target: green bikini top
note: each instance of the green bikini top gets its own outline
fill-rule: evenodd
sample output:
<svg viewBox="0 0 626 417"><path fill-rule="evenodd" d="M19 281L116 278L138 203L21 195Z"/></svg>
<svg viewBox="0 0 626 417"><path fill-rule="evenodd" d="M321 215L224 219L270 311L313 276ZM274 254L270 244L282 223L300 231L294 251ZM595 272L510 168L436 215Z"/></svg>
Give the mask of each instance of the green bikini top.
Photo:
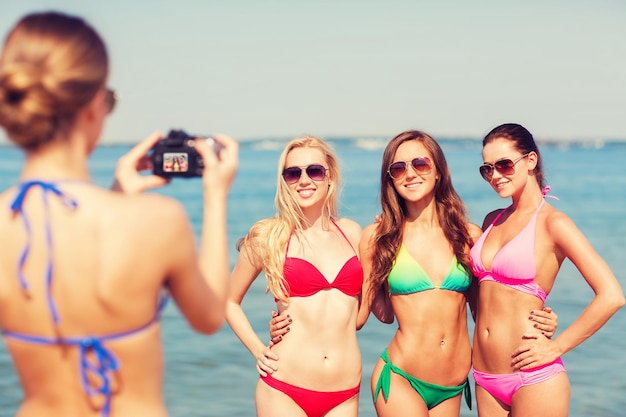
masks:
<svg viewBox="0 0 626 417"><path fill-rule="evenodd" d="M393 295L402 294L410 294L435 289L448 290L460 292L465 292L469 287L471 282L471 278L461 264L458 263L456 256L452 259L450 268L446 276L440 286L435 286L430 278L419 264L408 252L402 244L395 260L391 271L388 277L389 292Z"/></svg>

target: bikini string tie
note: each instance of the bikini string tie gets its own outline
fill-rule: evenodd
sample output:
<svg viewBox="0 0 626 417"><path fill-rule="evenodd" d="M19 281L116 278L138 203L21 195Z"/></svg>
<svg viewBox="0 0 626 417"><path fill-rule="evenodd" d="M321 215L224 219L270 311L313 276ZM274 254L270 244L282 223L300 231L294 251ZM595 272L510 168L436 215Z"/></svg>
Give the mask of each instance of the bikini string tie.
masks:
<svg viewBox="0 0 626 417"><path fill-rule="evenodd" d="M55 184L36 180L32 180L21 183L17 194L10 207L12 212L20 214L27 236L27 240L21 255L18 260L17 274L20 285L25 292L28 292L29 286L24 273L24 267L28 259L32 243L32 232L29 219L23 206L24 201L29 190L34 187L40 187L43 192L42 197L44 205L45 228L47 251L47 263L45 275L47 303L55 326L59 324L59 317L57 309L52 296L53 263L52 232L50 222L49 204L48 193L58 197L63 205L71 209L75 209L78 205L75 200L65 195Z"/></svg>
<svg viewBox="0 0 626 417"><path fill-rule="evenodd" d="M550 186L546 186L541 190L542 197L547 198L551 198L557 200L559 200L559 198L555 196L551 195L548 195L548 193L551 189L551 187Z"/></svg>
<svg viewBox="0 0 626 417"><path fill-rule="evenodd" d="M108 416L110 412L112 397L110 374L119 370L119 362L112 352L107 349L99 338L93 337L89 338L84 338L78 343L79 349L81 379L84 390L90 398L99 395L104 396L104 403L101 410L101 416ZM89 382L89 375L96 375L99 384L95 387ZM90 361L89 352L93 353L94 358Z"/></svg>

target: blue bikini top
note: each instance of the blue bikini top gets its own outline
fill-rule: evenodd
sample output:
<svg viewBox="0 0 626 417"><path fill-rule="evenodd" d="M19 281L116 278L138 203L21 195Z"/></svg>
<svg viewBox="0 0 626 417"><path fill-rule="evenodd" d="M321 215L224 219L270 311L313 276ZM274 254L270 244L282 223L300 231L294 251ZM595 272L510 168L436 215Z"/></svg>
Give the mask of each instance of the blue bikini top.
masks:
<svg viewBox="0 0 626 417"><path fill-rule="evenodd" d="M101 416L106 417L110 414L112 396L111 385L111 374L119 370L120 365L113 352L105 346L105 342L123 338L142 331L160 320L161 315L167 301L167 296L162 292L154 317L147 323L137 328L131 330L107 335L97 336L50 337L25 334L5 329L1 330L4 337L29 343L44 345L64 345L76 346L79 350L79 367L80 377L84 391L89 397L98 396L104 397L104 403L101 410ZM27 241L18 262L17 275L20 285L25 292L29 290L28 282L24 274L24 266L28 258L31 246L32 234L29 220L23 205L25 197L29 190L35 187L41 188L44 207L46 242L47 246L47 265L44 279L46 283L47 303L54 326L58 326L60 319L52 293L52 289L54 274L52 243L52 230L50 221L48 200L49 195L56 196L68 209L74 209L79 206L76 201L63 193L58 187L56 183L33 180L23 182L18 185L18 192L10 207L11 211L20 215L27 235ZM89 382L95 380L96 386ZM87 355L90 351L94 355Z"/></svg>
<svg viewBox="0 0 626 417"><path fill-rule="evenodd" d="M471 282L471 278L467 272L457 260L454 256L446 276L440 286L435 286L430 278L418 262L413 258L402 244L400 248L388 278L389 291L391 295L400 294L409 294L436 289L448 290L460 292L465 292L469 287Z"/></svg>

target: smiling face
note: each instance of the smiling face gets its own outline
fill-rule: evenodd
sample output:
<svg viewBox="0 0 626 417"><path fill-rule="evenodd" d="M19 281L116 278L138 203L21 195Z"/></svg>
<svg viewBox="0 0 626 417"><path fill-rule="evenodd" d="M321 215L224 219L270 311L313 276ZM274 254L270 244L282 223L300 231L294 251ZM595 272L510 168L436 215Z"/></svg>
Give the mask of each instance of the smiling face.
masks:
<svg viewBox="0 0 626 417"><path fill-rule="evenodd" d="M291 149L286 158L284 168L297 167L301 170L299 179L292 183L287 184L296 202L303 211L313 208L322 208L328 195L330 183L330 178L328 170L328 164L322 151L316 148L304 147ZM314 179L309 178L306 168L313 165L322 166L327 170L323 179L320 180L316 175L312 175Z"/></svg>
<svg viewBox="0 0 626 417"><path fill-rule="evenodd" d="M426 197L433 197L438 174L433 162L433 157L421 141L413 140L409 140L400 144L395 153L392 163L401 162L405 162L406 166L404 174L393 179L393 185L400 197L407 202L418 202L422 200ZM428 158L431 168L430 170L420 169L416 170L411 162L416 158Z"/></svg>
<svg viewBox="0 0 626 417"><path fill-rule="evenodd" d="M537 160L537 154L532 151L526 154L520 152L513 141L503 138L495 138L483 146L483 160L485 164L495 165L496 169L491 169L491 177L487 178L489 183L499 196L503 198L508 198L515 194L524 187L530 178L534 178L529 175L535 168ZM507 167L503 169L497 169L498 165L496 162L510 160Z"/></svg>

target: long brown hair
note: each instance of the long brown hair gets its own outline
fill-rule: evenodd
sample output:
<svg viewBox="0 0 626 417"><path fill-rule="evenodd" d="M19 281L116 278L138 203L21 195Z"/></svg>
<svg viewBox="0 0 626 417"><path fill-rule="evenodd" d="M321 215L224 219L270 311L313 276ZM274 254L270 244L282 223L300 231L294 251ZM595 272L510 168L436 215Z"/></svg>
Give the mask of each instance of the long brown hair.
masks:
<svg viewBox="0 0 626 417"><path fill-rule="evenodd" d="M421 131L411 130L401 133L392 139L385 148L382 161L380 176L380 198L382 209L380 221L376 227L374 256L372 264L372 292L378 291L385 282L393 266L394 261L403 239L403 226L405 222L407 209L404 199L397 193L392 180L388 173L388 167L392 163L398 148L402 143L409 141L418 141L423 144L432 156L434 165L439 177L434 190L437 217L445 236L452 247L458 261L471 277L471 270L468 252L472 244L472 240L467 226L468 222L465 206L453 186L448 166L443 151L437 142L429 135Z"/></svg>

